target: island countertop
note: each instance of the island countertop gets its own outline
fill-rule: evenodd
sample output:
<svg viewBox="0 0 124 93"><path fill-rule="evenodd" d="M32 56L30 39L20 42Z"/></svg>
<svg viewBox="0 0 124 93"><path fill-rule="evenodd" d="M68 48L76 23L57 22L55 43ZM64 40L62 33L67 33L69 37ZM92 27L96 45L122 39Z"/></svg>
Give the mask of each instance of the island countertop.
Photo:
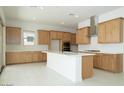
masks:
<svg viewBox="0 0 124 93"><path fill-rule="evenodd" d="M91 54L89 53L85 53L73 52L68 52L56 51L44 51L42 52L48 53L52 53L64 55L69 56L88 56L97 55L92 53Z"/></svg>

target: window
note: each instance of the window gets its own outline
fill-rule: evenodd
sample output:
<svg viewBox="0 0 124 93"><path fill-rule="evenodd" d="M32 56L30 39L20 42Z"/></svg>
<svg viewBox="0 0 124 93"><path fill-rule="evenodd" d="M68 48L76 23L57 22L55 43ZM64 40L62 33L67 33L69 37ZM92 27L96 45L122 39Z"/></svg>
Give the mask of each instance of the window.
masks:
<svg viewBox="0 0 124 93"><path fill-rule="evenodd" d="M24 31L23 36L24 45L34 45L35 43L35 32L31 31Z"/></svg>

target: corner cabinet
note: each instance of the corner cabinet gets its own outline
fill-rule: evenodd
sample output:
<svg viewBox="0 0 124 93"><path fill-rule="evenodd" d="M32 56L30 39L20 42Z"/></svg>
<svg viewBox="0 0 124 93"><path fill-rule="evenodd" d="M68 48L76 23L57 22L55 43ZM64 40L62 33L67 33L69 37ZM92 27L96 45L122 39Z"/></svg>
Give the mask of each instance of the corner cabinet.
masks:
<svg viewBox="0 0 124 93"><path fill-rule="evenodd" d="M90 44L90 27L86 27L78 29L78 31L76 33L76 43L79 44Z"/></svg>
<svg viewBox="0 0 124 93"><path fill-rule="evenodd" d="M115 19L105 22L99 24L98 27L98 43L119 43L123 42L123 19L122 18L119 18Z"/></svg>
<svg viewBox="0 0 124 93"><path fill-rule="evenodd" d="M39 44L44 44L49 45L50 40L50 36L49 31L39 30L38 31L38 44L41 45Z"/></svg>

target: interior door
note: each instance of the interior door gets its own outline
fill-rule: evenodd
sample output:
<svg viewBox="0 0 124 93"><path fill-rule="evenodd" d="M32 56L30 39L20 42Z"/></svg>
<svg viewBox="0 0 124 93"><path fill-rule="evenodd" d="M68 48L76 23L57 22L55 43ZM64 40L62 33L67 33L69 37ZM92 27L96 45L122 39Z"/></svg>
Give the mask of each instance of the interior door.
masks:
<svg viewBox="0 0 124 93"><path fill-rule="evenodd" d="M2 37L3 39L2 35L3 37L2 33L3 35L2 31L2 27L0 23L0 71L1 73L2 62L3 58L2 60L3 51L2 53L3 49L3 44L2 46L3 42Z"/></svg>

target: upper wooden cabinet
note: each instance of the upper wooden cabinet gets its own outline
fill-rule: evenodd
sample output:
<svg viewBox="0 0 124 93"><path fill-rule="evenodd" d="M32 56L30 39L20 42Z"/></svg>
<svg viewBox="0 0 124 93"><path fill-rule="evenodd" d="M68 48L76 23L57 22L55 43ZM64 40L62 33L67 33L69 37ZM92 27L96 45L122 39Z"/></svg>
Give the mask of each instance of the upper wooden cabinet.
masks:
<svg viewBox="0 0 124 93"><path fill-rule="evenodd" d="M50 38L49 31L39 30L38 31L38 44L49 44L50 40Z"/></svg>
<svg viewBox="0 0 124 93"><path fill-rule="evenodd" d="M72 45L76 44L76 34L75 33L71 33L71 44L74 44Z"/></svg>
<svg viewBox="0 0 124 93"><path fill-rule="evenodd" d="M57 32L55 31L50 31L50 39L57 39Z"/></svg>
<svg viewBox="0 0 124 93"><path fill-rule="evenodd" d="M71 33L67 32L63 32L63 34L62 38L63 42L70 42L71 40Z"/></svg>
<svg viewBox="0 0 124 93"><path fill-rule="evenodd" d="M9 44L21 44L21 28L15 27L6 27L6 43Z"/></svg>
<svg viewBox="0 0 124 93"><path fill-rule="evenodd" d="M57 39L62 39L63 32L57 32Z"/></svg>
<svg viewBox="0 0 124 93"><path fill-rule="evenodd" d="M88 27L83 27L85 28L78 29L78 31L76 33L76 43L79 44L90 44L90 28Z"/></svg>
<svg viewBox="0 0 124 93"><path fill-rule="evenodd" d="M99 24L98 27L98 42L101 43L118 43L123 42L123 19L122 18L118 18L116 19L115 19L105 22Z"/></svg>
<svg viewBox="0 0 124 93"><path fill-rule="evenodd" d="M50 33L50 39L62 39L62 32L52 31Z"/></svg>

